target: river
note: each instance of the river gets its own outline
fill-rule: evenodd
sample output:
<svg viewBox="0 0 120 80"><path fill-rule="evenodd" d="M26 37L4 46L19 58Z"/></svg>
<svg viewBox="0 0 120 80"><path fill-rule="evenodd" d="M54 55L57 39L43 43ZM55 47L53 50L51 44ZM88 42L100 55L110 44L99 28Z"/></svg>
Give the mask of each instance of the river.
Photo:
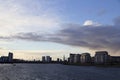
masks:
<svg viewBox="0 0 120 80"><path fill-rule="evenodd" d="M17 65L9 64L0 64L0 80L120 80L120 68L110 68L98 67L82 66L72 66L57 64L15 64Z"/></svg>

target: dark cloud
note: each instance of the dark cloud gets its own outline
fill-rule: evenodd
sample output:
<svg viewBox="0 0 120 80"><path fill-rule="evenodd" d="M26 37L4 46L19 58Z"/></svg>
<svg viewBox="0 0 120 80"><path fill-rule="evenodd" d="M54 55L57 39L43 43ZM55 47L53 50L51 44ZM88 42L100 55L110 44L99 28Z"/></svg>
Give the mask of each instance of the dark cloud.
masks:
<svg viewBox="0 0 120 80"><path fill-rule="evenodd" d="M73 25L69 24L66 26L68 27L66 27L61 30L60 31L60 32L56 35L60 37L58 37L61 41L58 42L57 40L56 42L60 43L74 46L78 46L87 48L97 50L108 50L112 52L118 53L120 52L119 48L120 50L120 24L119 26L120 21L120 17L116 17L118 18L114 19L114 23L115 23L114 25L94 26L95 25L88 26L84 26L78 25L80 26L76 25L72 24Z"/></svg>
<svg viewBox="0 0 120 80"><path fill-rule="evenodd" d="M82 47L91 49L96 50L100 50L98 49L105 50L109 50L115 52L120 52L120 24L119 26L120 21L120 17L119 17L114 20L115 25L114 23L114 25L94 26L95 25L87 26L83 26L76 24L68 24L61 26L65 28L63 28L56 33L54 34L40 34L31 32L29 33L19 33L11 37L11 38L24 40L31 41L47 41L59 43L67 45ZM3 38L7 39L7 37L0 37L0 39Z"/></svg>
<svg viewBox="0 0 120 80"><path fill-rule="evenodd" d="M106 48L116 48L114 49L119 50L120 45L119 47L120 41L119 42L120 38L120 34L119 32L120 30L120 26L100 26L96 27L92 26L81 26L77 27L79 26L75 27L77 26L72 26L72 28L70 27L68 27L60 31L61 34L59 35L60 37L58 38L66 37L60 42L62 43L70 45L77 46L85 47L93 49Z"/></svg>
<svg viewBox="0 0 120 80"><path fill-rule="evenodd" d="M4 40L7 41L12 40L11 36L0 36L0 40Z"/></svg>
<svg viewBox="0 0 120 80"><path fill-rule="evenodd" d="M43 35L33 32L25 33L20 32L22 33L15 34L17 35L12 36L12 38L17 39L25 40L30 41L45 41L45 39Z"/></svg>

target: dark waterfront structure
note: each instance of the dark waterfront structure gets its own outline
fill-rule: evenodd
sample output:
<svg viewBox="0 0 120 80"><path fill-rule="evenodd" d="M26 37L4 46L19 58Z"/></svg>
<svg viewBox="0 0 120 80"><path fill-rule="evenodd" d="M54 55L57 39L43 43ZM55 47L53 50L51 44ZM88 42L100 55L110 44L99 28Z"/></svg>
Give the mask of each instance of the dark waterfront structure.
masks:
<svg viewBox="0 0 120 80"><path fill-rule="evenodd" d="M109 56L107 51L97 51L94 58L94 62L97 64L106 64L110 62L110 56Z"/></svg>
<svg viewBox="0 0 120 80"><path fill-rule="evenodd" d="M4 63L5 61L6 63L9 62L7 63L13 62L13 54L14 53L10 52L9 51L8 56L1 56L0 58L0 62Z"/></svg>
<svg viewBox="0 0 120 80"><path fill-rule="evenodd" d="M8 62L8 56L1 56L0 61L1 62Z"/></svg>
<svg viewBox="0 0 120 80"><path fill-rule="evenodd" d="M74 57L74 63L80 63L82 61L80 59L81 55L79 54L75 54Z"/></svg>
<svg viewBox="0 0 120 80"><path fill-rule="evenodd" d="M107 51L96 51L95 54L96 55L92 57L91 58L90 53L83 53L79 54L71 53L70 54L67 61L65 58L65 56L63 56L63 60L59 58L56 59L58 60L53 61L51 56L42 56L42 61L38 60L36 60L34 59L33 61L29 60L17 59L13 59L13 53L11 52L8 53L8 56L1 56L0 59L0 63L55 63L53 64L57 63L62 64L77 65L87 65L85 66L89 65L87 66L100 65L98 64L103 65L112 65L110 66L115 65L120 66L120 56L110 56Z"/></svg>
<svg viewBox="0 0 120 80"><path fill-rule="evenodd" d="M46 56L42 56L42 62L46 62L45 57Z"/></svg>
<svg viewBox="0 0 120 80"><path fill-rule="evenodd" d="M51 62L52 61L52 57L48 56L46 56L46 62Z"/></svg>
<svg viewBox="0 0 120 80"><path fill-rule="evenodd" d="M71 53L70 54L69 61L70 63L74 63L75 54Z"/></svg>
<svg viewBox="0 0 120 80"><path fill-rule="evenodd" d="M91 58L90 53L82 53L81 56L81 63L90 63L91 62Z"/></svg>
<svg viewBox="0 0 120 80"><path fill-rule="evenodd" d="M120 56L111 56L110 60L111 58L111 63L119 64L118 63L120 64Z"/></svg>
<svg viewBox="0 0 120 80"><path fill-rule="evenodd" d="M42 62L44 63L45 62L50 63L48 62L52 62L52 57L48 56L42 56Z"/></svg>
<svg viewBox="0 0 120 80"><path fill-rule="evenodd" d="M100 65L98 64L103 65L117 65L115 64L120 65L120 56L110 56L107 51L96 51L95 54L96 55L92 57L91 58L90 53L74 54L76 53L72 54L74 53L70 53L69 57L68 58L68 64L73 64L76 65L74 64L79 65L77 64L84 65Z"/></svg>
<svg viewBox="0 0 120 80"><path fill-rule="evenodd" d="M81 61L80 57L82 56L79 54L70 53L70 55L68 59L68 62L71 63L80 63Z"/></svg>
<svg viewBox="0 0 120 80"><path fill-rule="evenodd" d="M9 52L8 57L8 61L11 62L13 61L13 53L11 52Z"/></svg>
<svg viewBox="0 0 120 80"><path fill-rule="evenodd" d="M70 53L70 55L68 59L68 62L71 63L90 63L91 61L91 57L89 53L76 54Z"/></svg>

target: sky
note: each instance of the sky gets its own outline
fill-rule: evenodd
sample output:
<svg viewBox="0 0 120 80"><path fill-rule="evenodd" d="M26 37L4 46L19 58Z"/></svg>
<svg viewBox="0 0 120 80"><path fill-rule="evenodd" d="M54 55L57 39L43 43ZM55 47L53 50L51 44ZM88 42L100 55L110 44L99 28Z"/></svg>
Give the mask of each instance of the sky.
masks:
<svg viewBox="0 0 120 80"><path fill-rule="evenodd" d="M47 55L52 56L54 60L58 57L62 58L64 54L66 56L68 56L70 52L71 53L80 53L89 52L93 57L96 51L100 50L104 50L108 51L110 55L117 56L115 55L120 56L120 49L119 51L120 45L120 13L120 0L0 0L0 56L6 56L8 53L10 51L14 53L14 58L27 59L40 59L42 55L43 56Z"/></svg>

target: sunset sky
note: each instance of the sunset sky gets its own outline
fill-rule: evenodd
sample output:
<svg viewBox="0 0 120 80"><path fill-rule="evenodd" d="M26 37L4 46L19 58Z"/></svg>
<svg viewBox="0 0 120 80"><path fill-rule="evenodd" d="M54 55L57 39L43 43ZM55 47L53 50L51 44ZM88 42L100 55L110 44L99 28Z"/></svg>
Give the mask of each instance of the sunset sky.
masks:
<svg viewBox="0 0 120 80"><path fill-rule="evenodd" d="M95 51L100 50L107 50L110 54L111 55L119 55L120 57L120 0L0 0L0 56L6 56L8 53L10 51L14 53L14 58L27 59L40 59L42 55L51 55L55 60L57 56L58 57L62 58L63 55L68 56L69 52L76 53L90 52L92 56L94 55Z"/></svg>

